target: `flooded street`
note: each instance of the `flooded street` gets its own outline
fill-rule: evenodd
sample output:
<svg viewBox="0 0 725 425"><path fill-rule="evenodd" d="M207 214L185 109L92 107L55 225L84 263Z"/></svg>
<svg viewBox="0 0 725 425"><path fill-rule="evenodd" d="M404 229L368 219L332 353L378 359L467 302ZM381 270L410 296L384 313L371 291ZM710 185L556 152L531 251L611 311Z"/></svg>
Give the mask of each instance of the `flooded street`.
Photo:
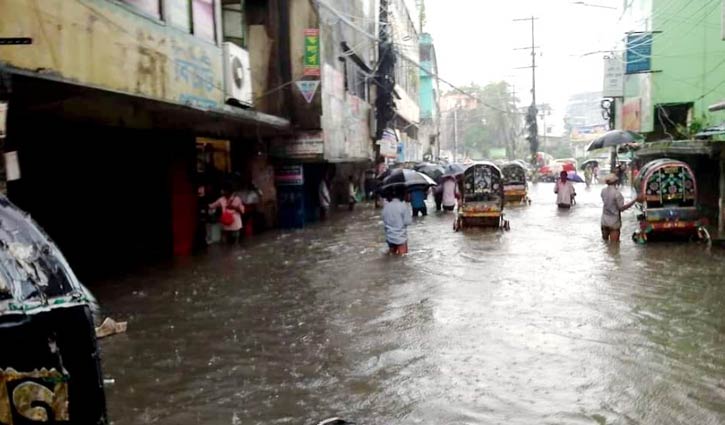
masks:
<svg viewBox="0 0 725 425"><path fill-rule="evenodd" d="M723 424L725 415L725 251L696 244L664 244L636 245L628 239L635 226L634 211L626 212L622 247L610 247L599 240L600 188L587 191L579 184L578 205L570 211L557 211L551 184L540 184L533 189L533 205L506 209L512 231L452 231L452 215L432 215L415 221L409 229L411 254L404 258L387 257L379 211L365 204L354 213L338 212L331 222L294 232L270 232L236 249L211 248L209 255L112 282L98 283L93 289L109 315L129 322L129 332L103 341L104 372L117 383L107 389L110 419L116 424L308 424L333 415L361 424Z"/></svg>

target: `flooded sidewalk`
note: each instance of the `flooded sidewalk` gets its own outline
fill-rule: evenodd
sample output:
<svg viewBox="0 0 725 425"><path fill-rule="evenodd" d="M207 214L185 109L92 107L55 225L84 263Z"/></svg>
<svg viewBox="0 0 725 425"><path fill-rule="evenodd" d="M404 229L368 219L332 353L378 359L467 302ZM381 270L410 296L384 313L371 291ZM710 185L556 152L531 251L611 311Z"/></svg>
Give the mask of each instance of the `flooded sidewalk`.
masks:
<svg viewBox="0 0 725 425"><path fill-rule="evenodd" d="M340 212L333 220L298 231L268 233L237 248L214 247L208 255L111 282L98 283L93 289L109 315L129 322L128 333L103 340L104 372L117 382L108 389L109 414L114 424L311 424L328 416L340 416L361 424L725 424L725 251L697 244L675 243L636 245L627 237L635 229L634 212L626 212L622 245L609 246L600 241L600 188L579 187L578 206L567 212L555 208L552 184L538 184L532 191L533 205L506 209L512 231L452 231L453 214L434 214L416 219L410 229L410 254L404 258L387 257L379 211L363 204L355 213Z"/></svg>

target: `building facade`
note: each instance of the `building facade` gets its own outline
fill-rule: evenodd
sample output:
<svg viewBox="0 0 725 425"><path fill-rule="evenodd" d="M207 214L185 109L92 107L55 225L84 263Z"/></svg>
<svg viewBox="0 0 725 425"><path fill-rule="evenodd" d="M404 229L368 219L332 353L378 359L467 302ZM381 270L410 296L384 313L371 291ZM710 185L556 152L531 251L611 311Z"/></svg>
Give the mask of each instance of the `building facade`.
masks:
<svg viewBox="0 0 725 425"><path fill-rule="evenodd" d="M420 116L420 122L418 138L422 146L422 150L425 157L431 159L440 157L440 145L439 141L440 133L440 111L439 104L440 90L439 81L437 77L438 73L437 60L435 48L431 34L426 33L422 33L420 43L420 58L421 62L420 79L420 94L419 98Z"/></svg>
<svg viewBox="0 0 725 425"><path fill-rule="evenodd" d="M290 130L290 115L284 92L269 91L285 82L283 53L289 49L282 36L290 25L281 10L287 7L287 0L259 2L196 0L49 0L41 3L25 0L7 0L0 7L0 37L25 37L30 43L0 47L0 97L8 106L4 151L9 159L7 190L9 198L31 213L48 231L74 263L89 265L100 272L191 252L199 227L198 210L212 193L218 193L225 176L234 176L237 186L255 184L265 193L259 209L270 225L274 224L276 204L273 166L267 159L266 140Z"/></svg>
<svg viewBox="0 0 725 425"><path fill-rule="evenodd" d="M568 101L564 118L565 130L565 137L570 141L572 148L574 157L581 159L587 157L589 154L586 149L593 140L607 132L609 130L608 125L602 114L602 105L603 95L601 91L580 93L571 96Z"/></svg>
<svg viewBox="0 0 725 425"><path fill-rule="evenodd" d="M623 55L614 55L622 59L624 71L623 95L616 111L616 127L648 134L648 140L659 140L684 138L706 126L721 123L723 115L708 112L708 106L720 101L725 96L725 88L720 77L725 57L725 46L721 32L722 4L716 1L705 4L683 0L638 0L628 3L620 25L625 37L625 43L622 47Z"/></svg>

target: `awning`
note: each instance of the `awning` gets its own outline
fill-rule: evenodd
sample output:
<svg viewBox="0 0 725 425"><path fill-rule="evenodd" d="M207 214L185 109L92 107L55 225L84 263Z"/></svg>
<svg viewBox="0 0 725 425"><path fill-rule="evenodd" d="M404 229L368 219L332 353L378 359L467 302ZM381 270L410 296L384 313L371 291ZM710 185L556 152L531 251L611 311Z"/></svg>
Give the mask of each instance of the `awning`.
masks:
<svg viewBox="0 0 725 425"><path fill-rule="evenodd" d="M23 110L27 114L51 114L71 121L75 120L107 126L121 126L126 128L171 130L186 131L205 136L229 139L247 137L272 136L290 133L290 123L287 119L253 110L224 105L222 110L203 110L192 107L160 100L70 83L47 76L28 75L21 72L10 71L13 89L10 101L10 108Z"/></svg>
<svg viewBox="0 0 725 425"><path fill-rule="evenodd" d="M682 141L671 141L651 142L642 144L642 148L635 153L635 157L646 159L679 156L696 156L719 157L724 142L700 140L684 140Z"/></svg>

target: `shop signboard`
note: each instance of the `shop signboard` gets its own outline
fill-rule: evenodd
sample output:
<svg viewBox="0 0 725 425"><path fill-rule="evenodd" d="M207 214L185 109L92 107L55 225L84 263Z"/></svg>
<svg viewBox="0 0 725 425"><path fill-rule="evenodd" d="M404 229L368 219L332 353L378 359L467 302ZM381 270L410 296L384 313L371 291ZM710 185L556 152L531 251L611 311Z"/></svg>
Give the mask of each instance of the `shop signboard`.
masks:
<svg viewBox="0 0 725 425"><path fill-rule="evenodd" d="M304 185L303 165L285 165L277 167L275 174L275 181L278 187L283 186L300 186Z"/></svg>
<svg viewBox="0 0 725 425"><path fill-rule="evenodd" d="M324 152L324 138L322 132L314 132L310 133L305 133L297 134L294 138L288 139L276 139L272 141L271 150L271 155L280 158L305 160L318 159L322 159Z"/></svg>
<svg viewBox="0 0 725 425"><path fill-rule="evenodd" d="M315 95L320 84L320 80L303 80L295 82L298 89L307 103L311 103Z"/></svg>
<svg viewBox="0 0 725 425"><path fill-rule="evenodd" d="M620 57L604 57L604 72L603 93L603 97L624 97L624 65Z"/></svg>
<svg viewBox="0 0 725 425"><path fill-rule="evenodd" d="M377 142L380 147L380 155L386 158L396 158L397 156L398 143L397 139L396 134L393 129L384 129L382 139Z"/></svg>
<svg viewBox="0 0 725 425"><path fill-rule="evenodd" d="M626 73L629 74L651 71L651 65L652 39L652 33L646 32L648 33L631 33L627 35L626 56Z"/></svg>
<svg viewBox="0 0 725 425"><path fill-rule="evenodd" d="M320 33L319 29L309 28L304 30L304 76L320 76Z"/></svg>

